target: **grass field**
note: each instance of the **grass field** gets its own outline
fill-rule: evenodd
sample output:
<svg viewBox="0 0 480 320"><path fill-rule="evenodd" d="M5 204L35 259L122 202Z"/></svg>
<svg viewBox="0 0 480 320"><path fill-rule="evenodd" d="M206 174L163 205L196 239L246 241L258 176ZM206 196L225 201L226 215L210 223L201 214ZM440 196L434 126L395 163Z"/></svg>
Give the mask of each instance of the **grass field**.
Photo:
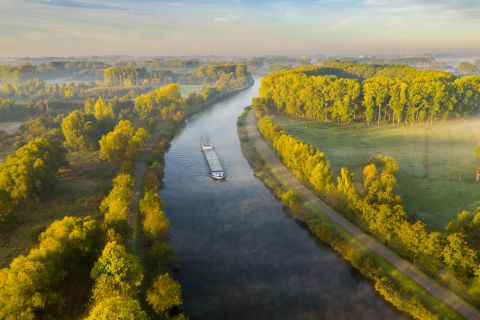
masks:
<svg viewBox="0 0 480 320"><path fill-rule="evenodd" d="M24 122L20 122L16 121L18 122L0 122L0 131L3 131L8 134L12 134L16 132L23 123Z"/></svg>
<svg viewBox="0 0 480 320"><path fill-rule="evenodd" d="M180 84L181 92L182 96L185 98L192 92L199 93L201 90L203 86L204 85L192 85Z"/></svg>
<svg viewBox="0 0 480 320"><path fill-rule="evenodd" d="M276 116L273 120L286 128L289 133L319 148L325 152L336 174L343 165L354 171L356 183L361 183L361 172L363 160L366 156L381 153L395 157L400 165L397 192L402 196L407 212L415 215L424 221L430 230L441 230L448 222L456 218L457 213L463 210L473 210L480 206L480 183L475 182L475 170L480 163L475 159L474 152L476 145L480 143L480 119L451 121L444 124L437 124L430 127L420 126L372 126L356 125L346 126L331 124L325 124L314 121L281 116Z"/></svg>
<svg viewBox="0 0 480 320"><path fill-rule="evenodd" d="M67 215L76 216L99 215L98 207L99 203L110 187L111 180L114 174L114 170L112 166L99 160L96 152L82 152L69 154L70 168L62 176L56 189L33 207L16 210L12 217L4 224L0 226L0 268L7 266L14 257L27 252L36 241L38 236L50 223Z"/></svg>

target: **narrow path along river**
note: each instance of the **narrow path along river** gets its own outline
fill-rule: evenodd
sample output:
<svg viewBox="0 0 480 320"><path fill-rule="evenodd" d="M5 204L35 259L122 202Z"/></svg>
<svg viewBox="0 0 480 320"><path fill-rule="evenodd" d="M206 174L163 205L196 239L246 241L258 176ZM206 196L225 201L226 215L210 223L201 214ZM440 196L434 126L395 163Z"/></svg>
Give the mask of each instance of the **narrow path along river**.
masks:
<svg viewBox="0 0 480 320"><path fill-rule="evenodd" d="M253 87L217 104L211 108L189 119L186 126L175 138L165 158L164 188L161 193L171 225L170 233L181 269L177 276L183 287L184 310L187 315L194 319L395 319L404 317L387 305L374 291L371 285L328 247L319 242L284 212L282 205L256 177L242 154L236 128L237 118L258 92L258 80ZM210 178L208 168L201 152L200 145L202 140L208 140L214 145L227 175L226 181L215 181Z"/></svg>

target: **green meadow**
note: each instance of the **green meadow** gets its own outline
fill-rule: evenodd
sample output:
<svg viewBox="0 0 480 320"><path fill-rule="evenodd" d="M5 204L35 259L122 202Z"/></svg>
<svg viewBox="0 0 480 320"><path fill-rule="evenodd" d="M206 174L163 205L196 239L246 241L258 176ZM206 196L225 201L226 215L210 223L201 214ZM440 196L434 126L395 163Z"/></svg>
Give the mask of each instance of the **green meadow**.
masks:
<svg viewBox="0 0 480 320"><path fill-rule="evenodd" d="M190 95L189 94L193 92L198 94L201 90L203 87L203 85L191 85L181 84L180 87L182 97L186 98Z"/></svg>
<svg viewBox="0 0 480 320"><path fill-rule="evenodd" d="M480 142L480 119L460 120L450 121L443 124L408 126L403 125L399 126L387 125L383 126L347 125L339 125L276 115L275 122L286 128L289 133L325 151L336 176L343 165L354 172L356 184L361 187L363 162L366 157L380 153L394 157L398 161L400 168L397 191L402 197L407 212L423 220L431 230L440 230L462 210L473 210L480 206L480 183L475 182L476 170L480 163L475 157L474 149Z"/></svg>

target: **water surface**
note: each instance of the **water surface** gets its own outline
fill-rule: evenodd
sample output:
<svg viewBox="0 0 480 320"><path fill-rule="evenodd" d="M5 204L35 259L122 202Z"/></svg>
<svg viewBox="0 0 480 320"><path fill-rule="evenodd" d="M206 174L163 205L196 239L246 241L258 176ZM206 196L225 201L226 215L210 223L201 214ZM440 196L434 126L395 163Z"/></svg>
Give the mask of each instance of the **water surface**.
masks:
<svg viewBox="0 0 480 320"><path fill-rule="evenodd" d="M320 243L283 211L282 205L256 177L242 154L236 128L237 118L258 92L258 80L253 87L232 97L189 119L186 128L174 139L165 159L164 188L161 193L171 225L170 233L181 269L177 276L183 287L184 312L193 319L394 319L402 317L387 305L374 291L371 285L328 247ZM209 140L214 146L227 174L226 181L215 181L209 178L209 172L200 148L201 140Z"/></svg>

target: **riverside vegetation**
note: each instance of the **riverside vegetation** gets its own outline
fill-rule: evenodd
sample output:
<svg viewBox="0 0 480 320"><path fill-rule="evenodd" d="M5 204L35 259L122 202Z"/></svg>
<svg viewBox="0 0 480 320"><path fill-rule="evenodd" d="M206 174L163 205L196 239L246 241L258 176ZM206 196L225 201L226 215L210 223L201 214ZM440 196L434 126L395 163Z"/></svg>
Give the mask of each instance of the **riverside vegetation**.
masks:
<svg viewBox="0 0 480 320"><path fill-rule="evenodd" d="M249 76L240 80L235 76L229 76L236 84L219 81L217 87L205 87L199 94L193 93L186 98L182 98L180 85L174 84L147 92L137 100L125 98L120 102L114 98L92 97L86 100L83 107L63 115L56 110L55 119L48 108L41 117L32 119L39 130L34 133L27 126L16 135L8 136L2 141L7 146L25 143L0 166L2 222L0 226L13 236L18 232L24 232L21 225L15 226L13 219L24 210L41 217L46 221L60 218L44 228L37 226L39 242L23 255L14 258L6 268L0 270L0 319L68 318L107 319L153 318L168 319L184 319L180 307L182 302L180 285L172 278L176 268L175 255L168 239L168 221L158 194L163 173L163 155L176 129L182 125L185 117L250 84ZM67 160L78 154L90 154L89 159L106 165L106 172L100 172L103 179L114 174L113 185L108 194L93 203L99 208L89 213L75 202L69 207L72 217L67 210L50 217L47 212L38 210L47 199L53 206L61 204L62 197L55 194L55 187L63 182L62 174L58 179L58 171L68 173ZM140 154L148 145L152 144L143 178L137 181L132 175ZM136 186L140 186L141 198L138 208L132 208L132 199ZM133 226L130 220L131 210L138 211ZM8 256L4 256L1 263L8 263ZM105 194L105 185L98 192ZM158 134L159 140L150 140Z"/></svg>
<svg viewBox="0 0 480 320"><path fill-rule="evenodd" d="M428 231L424 223L406 212L401 198L396 192L399 167L395 159L381 154L364 158L361 171L362 181L355 183L352 172L347 167L342 167L335 178L325 153L289 134L266 115L258 121L258 127L265 139L271 142L279 157L298 179L307 183L314 192L356 224L474 305L480 305L479 250L477 238L477 228L478 213L462 212L456 221L450 222L443 232ZM254 99L253 106L259 112L282 113L325 121L331 121L344 123L363 122L368 125L374 120L378 123L390 122L411 124L444 121L451 118L466 117L478 112L480 92L480 77L457 78L447 73L432 71L422 71L403 66L373 65L351 63L331 62L325 67L299 68L275 73L263 79L259 98ZM403 305L402 309L414 314L417 308ZM286 202L292 201L293 194L286 193L282 196ZM335 242L327 237L328 242Z"/></svg>

